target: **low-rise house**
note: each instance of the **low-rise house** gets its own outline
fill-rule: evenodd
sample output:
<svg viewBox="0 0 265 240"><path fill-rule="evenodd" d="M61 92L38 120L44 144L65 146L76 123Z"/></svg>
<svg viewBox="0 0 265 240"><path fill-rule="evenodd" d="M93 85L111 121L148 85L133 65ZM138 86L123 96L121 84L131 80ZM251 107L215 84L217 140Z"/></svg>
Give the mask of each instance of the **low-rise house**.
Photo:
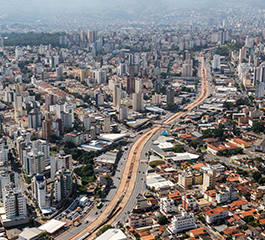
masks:
<svg viewBox="0 0 265 240"><path fill-rule="evenodd" d="M218 208L207 210L209 211L204 212L205 218L207 223L213 223L219 220L222 220L229 216L229 213L228 208L220 207L216 207Z"/></svg>

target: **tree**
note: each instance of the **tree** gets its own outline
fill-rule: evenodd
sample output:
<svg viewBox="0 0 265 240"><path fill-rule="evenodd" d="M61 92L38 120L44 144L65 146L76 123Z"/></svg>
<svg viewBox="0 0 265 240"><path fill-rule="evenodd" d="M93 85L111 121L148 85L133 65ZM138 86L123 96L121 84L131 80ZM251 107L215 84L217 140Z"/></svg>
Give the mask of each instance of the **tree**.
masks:
<svg viewBox="0 0 265 240"><path fill-rule="evenodd" d="M158 220L158 222L160 225L164 225L168 223L168 220L166 216L162 215L161 215Z"/></svg>
<svg viewBox="0 0 265 240"><path fill-rule="evenodd" d="M263 123L261 122L256 122L253 124L252 131L256 133L260 133L264 132L265 129Z"/></svg>
<svg viewBox="0 0 265 240"><path fill-rule="evenodd" d="M111 225L106 225L102 227L96 234L98 236L102 234L109 229L113 228L112 227Z"/></svg>
<svg viewBox="0 0 265 240"><path fill-rule="evenodd" d="M233 108L234 104L230 102L224 102L223 105L223 107L229 109Z"/></svg>
<svg viewBox="0 0 265 240"><path fill-rule="evenodd" d="M197 148L200 143L199 141L191 141L189 144L189 146L194 148L196 151Z"/></svg>
<svg viewBox="0 0 265 240"><path fill-rule="evenodd" d="M252 173L252 177L257 181L262 177L261 173L259 171L255 171Z"/></svg>
<svg viewBox="0 0 265 240"><path fill-rule="evenodd" d="M173 148L174 152L178 153L182 153L185 152L184 146L177 144L179 145L175 145Z"/></svg>

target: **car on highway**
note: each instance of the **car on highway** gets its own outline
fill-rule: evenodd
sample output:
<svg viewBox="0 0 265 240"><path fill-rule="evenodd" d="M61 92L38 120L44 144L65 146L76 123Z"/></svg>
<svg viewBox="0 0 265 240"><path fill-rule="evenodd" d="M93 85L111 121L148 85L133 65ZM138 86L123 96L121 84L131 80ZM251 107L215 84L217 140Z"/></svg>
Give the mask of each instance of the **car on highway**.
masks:
<svg viewBox="0 0 265 240"><path fill-rule="evenodd" d="M95 212L95 215L99 214L97 213L99 212Z"/></svg>
<svg viewBox="0 0 265 240"><path fill-rule="evenodd" d="M88 221L87 219L85 222L86 224L90 222Z"/></svg>

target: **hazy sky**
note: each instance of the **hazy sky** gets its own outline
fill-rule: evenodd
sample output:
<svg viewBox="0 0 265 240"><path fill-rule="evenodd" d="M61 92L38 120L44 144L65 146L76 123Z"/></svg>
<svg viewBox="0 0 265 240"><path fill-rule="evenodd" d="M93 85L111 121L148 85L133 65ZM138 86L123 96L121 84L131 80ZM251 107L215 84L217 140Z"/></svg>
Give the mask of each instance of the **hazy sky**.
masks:
<svg viewBox="0 0 265 240"><path fill-rule="evenodd" d="M184 7L198 8L199 7L206 7L227 6L234 3L238 4L244 2L253 5L255 4L265 5L265 0L194 0L0 0L1 5L0 10L0 17L5 18L13 18L15 19L22 18L30 20L34 20L45 17L54 16L60 14L76 13L99 14L103 14L106 10L109 14L111 11L118 12L127 12L136 16L140 14L144 11L155 8L163 10L171 9L172 7L176 7L180 9Z"/></svg>

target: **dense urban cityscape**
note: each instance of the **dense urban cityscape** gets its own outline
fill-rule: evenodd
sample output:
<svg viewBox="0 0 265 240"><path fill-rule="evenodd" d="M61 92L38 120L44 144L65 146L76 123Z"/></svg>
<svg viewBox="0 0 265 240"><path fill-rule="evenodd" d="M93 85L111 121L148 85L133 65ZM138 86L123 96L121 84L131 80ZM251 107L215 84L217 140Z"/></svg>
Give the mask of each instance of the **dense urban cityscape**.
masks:
<svg viewBox="0 0 265 240"><path fill-rule="evenodd" d="M26 10L14 17L15 12L3 12L9 3L4 3L0 15L0 220L0 240L8 239L31 240L39 239L78 240L88 239L107 240L158 240L185 239L196 240L237 239L265 239L265 106L265 9L257 2L247 5L247 0L237 4L216 2L216 6L205 2L200 9L194 1L187 1L180 10L171 2L159 5L156 1L149 5L144 0L140 11L139 4L124 6L124 0L120 4L120 9L113 11L114 5L104 5L104 14L95 11L90 14L80 12L78 21L76 14L68 13L61 15L65 8L48 17L29 15L28 20L22 20Z"/></svg>

